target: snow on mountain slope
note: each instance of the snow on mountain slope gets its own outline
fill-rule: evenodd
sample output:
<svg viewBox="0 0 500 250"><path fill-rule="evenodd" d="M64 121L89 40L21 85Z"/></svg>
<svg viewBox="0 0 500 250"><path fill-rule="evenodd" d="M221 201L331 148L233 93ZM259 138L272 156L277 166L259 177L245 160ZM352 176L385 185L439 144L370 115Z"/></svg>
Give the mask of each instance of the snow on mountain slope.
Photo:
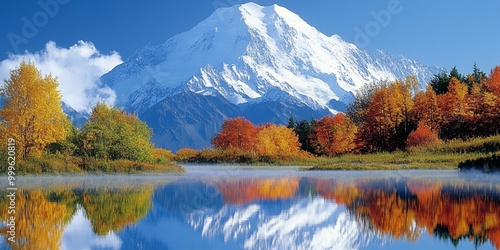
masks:
<svg viewBox="0 0 500 250"><path fill-rule="evenodd" d="M292 201L289 205L286 201L278 213L265 206L261 206L257 203L240 206L227 205L214 214L194 214L189 216L189 222L194 229L201 232L203 237L212 238L223 237L225 242L236 241L246 249L358 249L376 241L380 241L374 233L367 233L357 221L347 214L344 207L339 206L334 202L318 198L311 199L306 198Z"/></svg>
<svg viewBox="0 0 500 250"><path fill-rule="evenodd" d="M178 249L321 249L360 249L370 247L380 247L387 239L362 225L341 206L332 201L321 198L302 198L270 202L260 201L242 205L225 204L213 205L205 204L206 200L197 200L196 207L171 204L164 205L157 202L146 216L134 226L125 228L118 233L123 242L123 248L128 250L130 244L159 248ZM127 242L127 239L134 239L135 242ZM216 194L210 193L210 197Z"/></svg>
<svg viewBox="0 0 500 250"><path fill-rule="evenodd" d="M186 147L199 149L208 146L215 133L219 131L224 119L242 116L257 124L268 123L285 124L290 116L300 119L318 118L344 110L346 104L352 101L354 92L365 84L376 80L389 80L415 74L423 85L440 70L435 67L429 67L401 56L395 57L386 52L378 51L372 53L360 50L354 45L344 41L337 35L328 37L309 25L297 15L278 5L263 7L252 3L218 9L209 17L190 30L172 37L163 44L146 46L138 50L126 61L101 77L101 82L112 88L116 93L118 106L135 113L153 129L153 141L156 146L174 150Z"/></svg>
<svg viewBox="0 0 500 250"><path fill-rule="evenodd" d="M440 69L433 67L429 67L403 57L394 57L387 53L379 51L372 53L360 50L354 45L346 42L336 35L329 37L312 27L295 14L284 8L276 5L264 7L251 3L219 9L191 30L177 35L160 45L150 45L138 50L130 59L101 78L102 82L106 83L116 91L118 104L138 113L142 113L169 96L176 94L181 90L188 90L201 95L212 95L219 94L235 105L262 102L272 99L279 92L290 99L303 104L315 110L328 109L332 112L337 111L328 104L333 100L346 102L356 90L366 83L377 80L401 78L407 75L416 75L423 84Z"/></svg>

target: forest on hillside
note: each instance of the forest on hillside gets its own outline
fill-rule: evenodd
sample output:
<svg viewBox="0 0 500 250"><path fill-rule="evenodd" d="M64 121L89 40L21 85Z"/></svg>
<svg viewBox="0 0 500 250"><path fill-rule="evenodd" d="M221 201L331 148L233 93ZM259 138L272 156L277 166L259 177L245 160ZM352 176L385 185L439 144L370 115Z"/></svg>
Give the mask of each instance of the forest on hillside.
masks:
<svg viewBox="0 0 500 250"><path fill-rule="evenodd" d="M225 120L221 130L212 141L213 146L220 151L208 150L197 151L189 149L180 149L177 154L180 160L198 159L202 161L206 158L217 157L212 155L220 154L225 158L237 161L238 157L249 158L258 158L262 160L282 159L307 156L325 156L329 157L347 154L357 154L401 151L443 143L453 140L464 141L498 135L500 128L500 66L496 67L487 75L474 65L472 74L461 75L456 68L436 75L428 84L426 90L421 90L418 80L413 76L393 81L381 81L368 84L358 91L354 102L349 105L346 113L339 113L318 119L296 121L292 116L287 127L273 124L255 125L242 117ZM500 142L485 146L493 148L489 151L500 151Z"/></svg>
<svg viewBox="0 0 500 250"><path fill-rule="evenodd" d="M264 162L273 163L295 159L310 159L316 156L332 157L342 155L402 151L439 144L458 139L464 141L498 135L500 128L500 66L496 67L487 75L474 65L472 74L461 75L456 68L436 75L428 84L426 90L421 90L417 77L411 76L393 81L380 81L367 84L358 91L354 101L347 107L347 112L326 116L320 119L296 120L291 115L288 126L269 124L256 125L242 117L225 120L220 131L212 140L213 148L201 150L183 148L174 154L168 150L155 148L150 141L152 133L151 129L134 115L101 103L94 107L90 117L82 129L76 128L62 111L57 79L51 75L43 76L33 63L22 62L20 66L11 72L11 76L0 90L1 95L6 102L0 111L0 137L1 141L14 140L22 171L27 173L96 171L101 172L132 172L148 170L159 171L171 168L181 171L179 167L174 167L173 161L224 162ZM500 141L482 146L489 147L488 152L497 153L500 149ZM3 148L0 153L7 156L7 151Z"/></svg>

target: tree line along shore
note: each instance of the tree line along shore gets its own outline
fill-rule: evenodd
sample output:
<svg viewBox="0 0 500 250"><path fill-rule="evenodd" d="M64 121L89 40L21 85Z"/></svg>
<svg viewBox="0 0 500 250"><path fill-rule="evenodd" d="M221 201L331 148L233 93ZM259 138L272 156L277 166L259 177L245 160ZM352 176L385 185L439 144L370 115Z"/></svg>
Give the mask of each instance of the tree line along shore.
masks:
<svg viewBox="0 0 500 250"><path fill-rule="evenodd" d="M288 125L267 124L255 125L241 117L225 120L220 131L212 140L213 147L200 150L185 148L179 150L174 154L168 150L155 148L150 141L152 130L135 116L100 102L93 108L90 117L81 129L76 128L62 111L60 95L56 78L50 75L43 76L33 63L22 62L11 74L0 91L5 103L0 111L0 141L14 140L17 160L16 172L27 174L58 173L130 173L153 172L184 172L177 162L232 163L278 165L303 165L307 169L319 170L336 169L429 169L478 168L488 171L499 170L500 137L500 66L494 67L488 76L474 65L472 73L464 76L455 69L435 75L425 90L421 90L416 77L410 76L400 80L374 82L366 85L357 92L355 99L347 108L347 112L326 116L320 119L296 120L291 116ZM1 172L6 172L8 164L3 161L0 165ZM6 147L1 147L0 154L6 158L8 153Z"/></svg>

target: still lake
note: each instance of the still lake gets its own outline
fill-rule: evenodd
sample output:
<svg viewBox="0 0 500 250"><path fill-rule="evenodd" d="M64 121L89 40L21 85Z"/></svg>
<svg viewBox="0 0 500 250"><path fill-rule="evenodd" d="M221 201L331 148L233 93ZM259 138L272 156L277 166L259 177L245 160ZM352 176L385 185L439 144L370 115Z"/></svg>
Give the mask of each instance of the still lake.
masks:
<svg viewBox="0 0 500 250"><path fill-rule="evenodd" d="M458 171L340 171L310 172L298 171L298 167L251 167L216 165L185 165L186 175L97 176L63 177L21 177L17 180L16 213L16 243L9 242L5 236L8 205L5 181L1 183L0 211L2 222L0 249L55 249L406 249L500 249L500 175L475 172L462 173Z"/></svg>

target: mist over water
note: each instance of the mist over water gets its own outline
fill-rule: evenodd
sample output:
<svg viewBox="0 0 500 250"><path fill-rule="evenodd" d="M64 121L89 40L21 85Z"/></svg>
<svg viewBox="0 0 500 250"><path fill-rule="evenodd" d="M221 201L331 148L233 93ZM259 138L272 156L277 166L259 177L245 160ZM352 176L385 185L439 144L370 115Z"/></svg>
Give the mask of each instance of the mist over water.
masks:
<svg viewBox="0 0 500 250"><path fill-rule="evenodd" d="M19 227L16 243L29 248L36 245L49 249L279 249L472 249L500 249L500 176L475 172L441 171L339 171L308 172L299 171L297 167L259 167L216 165L185 165L186 175L81 176L73 177L20 177L16 211ZM1 248L13 246L2 237ZM6 206L4 197L0 202L1 210Z"/></svg>

